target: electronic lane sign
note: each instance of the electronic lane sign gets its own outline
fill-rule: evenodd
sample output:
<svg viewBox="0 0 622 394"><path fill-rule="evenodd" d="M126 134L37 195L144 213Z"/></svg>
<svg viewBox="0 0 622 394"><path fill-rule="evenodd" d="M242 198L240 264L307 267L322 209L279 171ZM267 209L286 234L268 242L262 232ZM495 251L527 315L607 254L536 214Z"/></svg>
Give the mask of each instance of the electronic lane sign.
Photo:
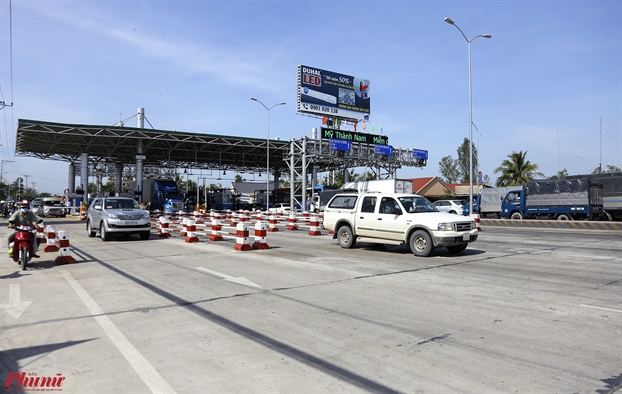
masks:
<svg viewBox="0 0 622 394"><path fill-rule="evenodd" d="M413 158L423 159L424 160L428 160L428 152L427 150L413 149Z"/></svg>
<svg viewBox="0 0 622 394"><path fill-rule="evenodd" d="M345 119L355 121L368 120L370 112L370 84L369 80L306 66L298 65L297 107L298 112Z"/></svg>
<svg viewBox="0 0 622 394"><path fill-rule="evenodd" d="M331 150L344 151L351 151L351 141L347 140L339 139L335 138L331 138L329 141L330 147Z"/></svg>
<svg viewBox="0 0 622 394"><path fill-rule="evenodd" d="M393 148L391 145L381 144L376 144L375 147L375 153L390 156L392 156L393 152Z"/></svg>

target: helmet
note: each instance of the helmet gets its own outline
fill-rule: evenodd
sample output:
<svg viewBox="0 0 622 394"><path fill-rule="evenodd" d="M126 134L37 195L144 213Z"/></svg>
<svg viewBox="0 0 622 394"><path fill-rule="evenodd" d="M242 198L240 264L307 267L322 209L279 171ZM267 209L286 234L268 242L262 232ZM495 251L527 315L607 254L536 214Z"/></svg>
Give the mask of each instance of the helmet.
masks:
<svg viewBox="0 0 622 394"><path fill-rule="evenodd" d="M29 202L26 200L21 200L19 204L20 208L24 207L25 208L29 208L30 206Z"/></svg>

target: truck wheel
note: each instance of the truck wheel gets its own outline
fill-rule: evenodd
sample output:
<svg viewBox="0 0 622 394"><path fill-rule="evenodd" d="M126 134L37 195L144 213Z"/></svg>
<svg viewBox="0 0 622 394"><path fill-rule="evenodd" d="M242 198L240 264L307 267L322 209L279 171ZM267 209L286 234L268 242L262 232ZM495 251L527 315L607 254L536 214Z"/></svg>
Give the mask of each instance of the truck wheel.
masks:
<svg viewBox="0 0 622 394"><path fill-rule="evenodd" d="M447 247L448 251L452 253L457 253L461 252L466 249L468 244L462 244L460 245Z"/></svg>
<svg viewBox="0 0 622 394"><path fill-rule="evenodd" d="M354 236L350 227L348 226L343 226L339 228L337 237L339 245L343 248L347 249L352 248L355 244L356 240L355 242Z"/></svg>
<svg viewBox="0 0 622 394"><path fill-rule="evenodd" d="M415 256L426 257L431 254L434 249L434 246L431 239L429 234L423 230L416 230L411 236L409 240L409 245L412 252Z"/></svg>
<svg viewBox="0 0 622 394"><path fill-rule="evenodd" d="M522 213L518 212L513 212L511 216L511 219L516 220L522 220L523 218L523 217Z"/></svg>
<svg viewBox="0 0 622 394"><path fill-rule="evenodd" d="M100 225L100 237L104 242L110 240L110 237L108 233L106 232L104 223L102 222Z"/></svg>
<svg viewBox="0 0 622 394"><path fill-rule="evenodd" d="M572 216L564 214L560 214L557 218L557 220L562 221L566 221L573 220Z"/></svg>
<svg viewBox="0 0 622 394"><path fill-rule="evenodd" d="M91 222L89 219L87 222L87 233L88 237L94 237L96 235L95 231L92 230Z"/></svg>

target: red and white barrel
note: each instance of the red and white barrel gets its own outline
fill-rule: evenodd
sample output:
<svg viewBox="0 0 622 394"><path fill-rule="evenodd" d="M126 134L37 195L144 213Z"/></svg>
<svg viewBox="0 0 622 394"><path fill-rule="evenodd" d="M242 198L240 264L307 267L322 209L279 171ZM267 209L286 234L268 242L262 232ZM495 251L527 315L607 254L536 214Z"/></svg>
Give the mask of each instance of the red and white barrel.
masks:
<svg viewBox="0 0 622 394"><path fill-rule="evenodd" d="M252 246L252 249L268 249L269 247L266 240L267 231L267 227L265 223L261 221L257 221L255 225L255 232L254 237L255 241Z"/></svg>
<svg viewBox="0 0 622 394"><path fill-rule="evenodd" d="M186 237L185 242L190 243L199 242L196 231L196 224L195 220L191 219L186 219L186 223L187 233Z"/></svg>
<svg viewBox="0 0 622 394"><path fill-rule="evenodd" d="M277 226L278 221L276 215L270 215L269 218L269 227L268 231L271 232L278 232L279 230Z"/></svg>
<svg viewBox="0 0 622 394"><path fill-rule="evenodd" d="M317 216L313 215L310 220L310 229L308 233L308 235L313 236L323 235L319 229L320 222Z"/></svg>
<svg viewBox="0 0 622 394"><path fill-rule="evenodd" d="M54 225L49 225L47 226L46 227L46 233L47 241L46 245L44 249L44 252L55 252L59 250L59 249L56 243L56 229Z"/></svg>
<svg viewBox="0 0 622 394"><path fill-rule="evenodd" d="M287 230L290 231L298 230L297 221L297 219L294 213L290 213L288 219L288 225Z"/></svg>
<svg viewBox="0 0 622 394"><path fill-rule="evenodd" d="M171 237L170 229L169 226L170 222L168 218L160 215L159 220L159 227L158 231L159 233L159 237L166 238Z"/></svg>
<svg viewBox="0 0 622 394"><path fill-rule="evenodd" d="M237 225L239 221L237 212L231 212L230 221L230 226L232 226L232 227Z"/></svg>
<svg viewBox="0 0 622 394"><path fill-rule="evenodd" d="M40 240L40 242L47 242L47 240L45 232L45 226L42 224L37 223L35 226L36 226L36 235Z"/></svg>
<svg viewBox="0 0 622 394"><path fill-rule="evenodd" d="M55 263L58 265L74 263L75 259L71 255L70 251L69 232L64 230L58 232L59 247L60 245L59 252L59 256L55 259Z"/></svg>
<svg viewBox="0 0 622 394"><path fill-rule="evenodd" d="M222 234L221 236L220 232L222 229L222 227L220 219L220 214L218 213L214 213L212 214L211 225L211 230L210 241L222 241L223 239Z"/></svg>
<svg viewBox="0 0 622 394"><path fill-rule="evenodd" d="M187 221L190 219L186 219L185 217L183 218L182 219L182 228L181 235L182 237L186 237L187 235Z"/></svg>
<svg viewBox="0 0 622 394"><path fill-rule="evenodd" d="M236 226L236 244L234 249L240 251L253 250L249 242L249 228L248 223L244 222L245 223L238 223Z"/></svg>

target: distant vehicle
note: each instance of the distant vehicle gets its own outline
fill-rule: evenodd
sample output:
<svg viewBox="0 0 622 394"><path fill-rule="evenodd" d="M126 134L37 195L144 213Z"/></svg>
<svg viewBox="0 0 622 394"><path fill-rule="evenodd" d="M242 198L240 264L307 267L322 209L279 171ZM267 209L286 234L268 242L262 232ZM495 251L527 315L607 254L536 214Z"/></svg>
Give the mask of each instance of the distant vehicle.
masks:
<svg viewBox="0 0 622 394"><path fill-rule="evenodd" d="M98 231L102 241L109 241L112 235L122 235L139 234L144 241L150 237L151 229L151 222L149 212L141 209L137 201L131 198L123 197L101 197L94 199L87 211L87 218L86 229L88 237L94 237Z"/></svg>
<svg viewBox="0 0 622 394"><path fill-rule="evenodd" d="M522 186L507 186L505 187L483 188L480 193L473 195L474 205L474 213L478 214L482 217L495 218L499 218L501 211L501 202L508 192L521 187ZM466 205L465 203L463 213L465 215L469 215L470 207L467 197Z"/></svg>
<svg viewBox="0 0 622 394"><path fill-rule="evenodd" d="M272 206L269 210L270 213L277 213L288 214L291 212L291 208L289 204L281 203L277 203L273 205Z"/></svg>
<svg viewBox="0 0 622 394"><path fill-rule="evenodd" d="M38 215L42 217L52 217L50 216L65 217L66 215L66 211L64 206L61 201L59 197L43 197L42 200L42 205L39 209Z"/></svg>
<svg viewBox="0 0 622 394"><path fill-rule="evenodd" d="M397 179L386 179L384 180L374 180L350 182L343 185L343 189L355 189L359 192L370 192L393 193L398 193L413 194L413 180Z"/></svg>
<svg viewBox="0 0 622 394"><path fill-rule="evenodd" d="M601 220L606 218L603 209L603 186L601 180L589 178L580 179L551 179L531 181L509 192L502 202L501 209L501 218L522 219L588 220Z"/></svg>
<svg viewBox="0 0 622 394"><path fill-rule="evenodd" d="M449 212L447 213L462 215L463 213L463 205L461 200L438 200L432 204L441 212Z"/></svg>
<svg viewBox="0 0 622 394"><path fill-rule="evenodd" d="M324 228L334 231L334 237L342 248L352 248L357 241L401 245L406 244L414 255L424 257L430 255L435 248L444 247L453 253L461 252L472 242L477 240L479 234L473 218L439 212L425 197L413 194L381 193L349 193L335 195L329 203L324 212Z"/></svg>
<svg viewBox="0 0 622 394"><path fill-rule="evenodd" d="M149 203L149 210L158 210L168 212L176 212L183 211L185 208L184 200L182 198L176 183L173 179L168 179L148 178L143 180L142 203ZM131 182L130 187L133 190L136 186L135 182Z"/></svg>

